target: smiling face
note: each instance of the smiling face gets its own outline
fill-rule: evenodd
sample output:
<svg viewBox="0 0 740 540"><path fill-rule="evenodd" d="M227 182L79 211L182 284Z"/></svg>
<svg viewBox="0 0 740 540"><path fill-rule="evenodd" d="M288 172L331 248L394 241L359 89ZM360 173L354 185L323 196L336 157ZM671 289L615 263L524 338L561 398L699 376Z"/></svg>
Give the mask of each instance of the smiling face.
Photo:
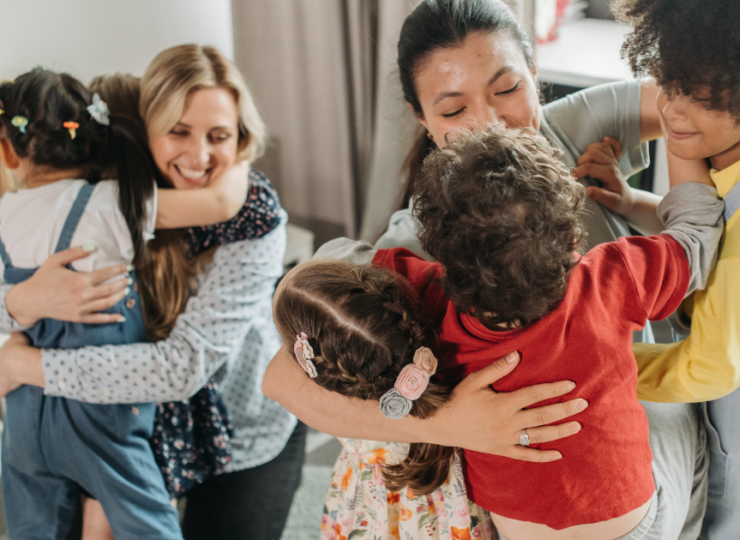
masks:
<svg viewBox="0 0 740 540"><path fill-rule="evenodd" d="M494 33L476 32L469 35L461 46L440 49L432 53L419 66L414 81L422 112L417 118L427 129L439 147L446 146L446 136L453 136L456 131L482 128L489 124L502 124L509 128L526 127L538 130L540 109L536 85L536 70L528 66L522 50L514 39L505 32Z"/></svg>
<svg viewBox="0 0 740 540"><path fill-rule="evenodd" d="M736 124L735 119L730 113L706 109L702 104L685 95L669 95L661 89L658 94L657 105L665 130L665 141L670 152L683 159L711 159L713 167L720 170L740 160L740 125Z"/></svg>
<svg viewBox="0 0 740 540"><path fill-rule="evenodd" d="M238 143L238 115L237 106L232 94L223 87L197 89L188 97L182 115L177 123L168 133L151 139L150 146L157 166L174 187L178 189L186 189L204 187L212 178L221 174L235 163Z"/></svg>

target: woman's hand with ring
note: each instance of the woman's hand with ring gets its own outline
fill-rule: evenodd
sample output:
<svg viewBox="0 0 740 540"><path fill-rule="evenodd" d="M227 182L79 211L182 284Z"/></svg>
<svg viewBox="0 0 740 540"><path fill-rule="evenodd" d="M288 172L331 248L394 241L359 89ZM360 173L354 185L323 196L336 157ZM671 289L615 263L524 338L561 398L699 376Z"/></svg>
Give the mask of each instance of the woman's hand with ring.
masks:
<svg viewBox="0 0 740 540"><path fill-rule="evenodd" d="M525 428L531 445L558 440L579 432L582 426L577 422L567 422L555 425L550 425L583 411L589 405L581 398L531 409L526 409L539 402L567 394L575 388L575 383L568 381L539 384L508 393L496 393L490 386L516 369L520 359L518 353L512 353L481 370L468 376L456 387L448 404L438 410L425 423L425 440L440 445L458 447L531 462L550 462L563 457L557 450L542 450L520 446L520 437Z"/></svg>

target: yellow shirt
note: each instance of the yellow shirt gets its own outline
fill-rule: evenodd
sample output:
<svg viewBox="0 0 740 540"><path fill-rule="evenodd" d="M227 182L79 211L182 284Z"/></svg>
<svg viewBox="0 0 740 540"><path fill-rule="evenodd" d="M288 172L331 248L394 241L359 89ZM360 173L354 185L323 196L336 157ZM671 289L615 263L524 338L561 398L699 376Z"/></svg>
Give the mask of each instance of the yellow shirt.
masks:
<svg viewBox="0 0 740 540"><path fill-rule="evenodd" d="M694 294L690 336L683 341L673 344L634 344L633 349L639 369L637 390L638 398L646 401L669 402L699 402L717 399L730 393L740 386L740 210L726 223L717 264L709 277L707 288ZM720 197L724 198L740 179L740 161L721 171L711 170L710 174Z"/></svg>

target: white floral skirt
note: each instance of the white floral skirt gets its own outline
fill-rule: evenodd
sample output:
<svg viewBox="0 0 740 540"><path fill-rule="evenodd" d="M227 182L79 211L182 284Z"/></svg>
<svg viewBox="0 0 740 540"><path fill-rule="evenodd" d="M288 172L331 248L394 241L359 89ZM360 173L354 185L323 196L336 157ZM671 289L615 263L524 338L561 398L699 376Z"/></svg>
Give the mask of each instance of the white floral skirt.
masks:
<svg viewBox="0 0 740 540"><path fill-rule="evenodd" d="M417 495L407 488L397 492L387 490L382 476L382 464L395 464L405 459L409 448L408 444L348 439L339 439L344 447L337 460L325 502L320 539L325 540L377 540L394 539L405 540L420 539L443 540L494 540L495 534L489 513L467 498L460 458L456 453L446 481L439 489L429 495Z"/></svg>

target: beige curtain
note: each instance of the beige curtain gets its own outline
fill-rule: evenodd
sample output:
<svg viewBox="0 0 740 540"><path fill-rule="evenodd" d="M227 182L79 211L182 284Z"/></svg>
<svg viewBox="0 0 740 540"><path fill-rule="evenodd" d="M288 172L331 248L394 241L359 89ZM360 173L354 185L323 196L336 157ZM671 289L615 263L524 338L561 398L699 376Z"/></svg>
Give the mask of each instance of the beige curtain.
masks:
<svg viewBox="0 0 740 540"><path fill-rule="evenodd" d="M398 191L401 164L408 139L407 128L414 123L413 116L405 110L395 71L395 49L401 24L419 0L232 0L236 62L243 72L271 134L271 144L266 156L259 164L270 176L278 188L283 204L295 222L306 225L336 224L339 232L354 237L375 232L387 218ZM374 219L380 207L388 207L383 218Z"/></svg>

